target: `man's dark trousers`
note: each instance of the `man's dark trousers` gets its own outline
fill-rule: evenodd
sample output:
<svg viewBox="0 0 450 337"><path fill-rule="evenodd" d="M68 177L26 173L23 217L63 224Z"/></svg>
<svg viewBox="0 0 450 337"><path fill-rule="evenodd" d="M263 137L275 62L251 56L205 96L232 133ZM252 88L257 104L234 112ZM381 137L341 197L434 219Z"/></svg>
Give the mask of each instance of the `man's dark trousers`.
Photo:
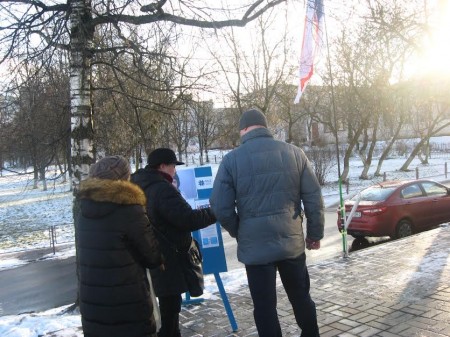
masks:
<svg viewBox="0 0 450 337"><path fill-rule="evenodd" d="M276 272L278 271L285 290L292 305L297 324L302 330L301 337L319 337L319 332L315 304L311 298L309 293L310 287L310 281L308 271L306 265L306 257L304 253L294 259L289 259L263 265L246 265L246 269L249 287L254 305L254 316L259 336L262 337L281 337L282 334L276 308L277 301L276 284Z"/></svg>

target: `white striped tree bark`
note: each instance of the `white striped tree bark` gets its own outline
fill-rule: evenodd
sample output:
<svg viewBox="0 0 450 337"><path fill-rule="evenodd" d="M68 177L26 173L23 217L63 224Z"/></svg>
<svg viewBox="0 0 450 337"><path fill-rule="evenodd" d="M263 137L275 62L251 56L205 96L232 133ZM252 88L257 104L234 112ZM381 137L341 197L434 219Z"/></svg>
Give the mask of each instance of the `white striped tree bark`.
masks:
<svg viewBox="0 0 450 337"><path fill-rule="evenodd" d="M89 165L94 162L93 118L92 113L93 113L91 101L92 94L91 89L91 64L94 29L92 25L91 0L73 0L69 3L71 7L70 18L70 87L71 109L71 156L74 179L73 183L76 187L80 181L87 177L89 169Z"/></svg>

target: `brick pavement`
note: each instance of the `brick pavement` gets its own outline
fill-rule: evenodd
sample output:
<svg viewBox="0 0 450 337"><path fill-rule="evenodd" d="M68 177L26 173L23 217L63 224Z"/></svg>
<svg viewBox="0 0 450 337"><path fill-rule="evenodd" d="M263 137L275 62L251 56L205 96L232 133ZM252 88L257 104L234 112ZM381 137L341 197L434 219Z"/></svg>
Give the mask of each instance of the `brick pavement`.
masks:
<svg viewBox="0 0 450 337"><path fill-rule="evenodd" d="M397 336L404 337L420 336L427 337L450 336L450 225L442 227L400 240L394 241L352 253L348 259L336 258L309 266L311 281L311 294L316 303L321 336L364 337L368 336L389 337ZM238 325L238 331L233 333L221 299L206 300L200 304L184 306L181 314L182 336L187 337L257 336L252 314L252 303L247 285L243 285L234 293L227 293ZM278 311L284 337L300 336L290 304L280 282L278 282Z"/></svg>
<svg viewBox="0 0 450 337"><path fill-rule="evenodd" d="M450 226L446 225L439 228L396 241L392 241L366 249L351 253L348 259L336 258L308 266L311 279L311 294L316 303L321 337L341 336L346 337L439 337L450 336ZM235 337L258 336L253 320L252 303L247 285L243 284L237 291L227 294L238 325L238 331L233 333L222 302L218 294L216 299L209 299L199 304L184 306L181 313L182 337ZM301 332L296 324L291 307L280 281L278 279L278 311L284 337L299 336ZM79 335L82 327L68 331L65 329L47 333L45 337L66 337ZM231 273L246 273L243 268Z"/></svg>

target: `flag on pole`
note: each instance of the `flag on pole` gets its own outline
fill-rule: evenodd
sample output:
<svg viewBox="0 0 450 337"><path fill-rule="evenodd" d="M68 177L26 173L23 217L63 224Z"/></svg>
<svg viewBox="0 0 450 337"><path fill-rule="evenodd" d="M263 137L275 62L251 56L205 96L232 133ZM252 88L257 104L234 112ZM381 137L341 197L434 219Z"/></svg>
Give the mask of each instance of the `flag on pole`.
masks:
<svg viewBox="0 0 450 337"><path fill-rule="evenodd" d="M312 76L314 71L314 65L315 59L319 51L321 45L323 28L323 17L324 13L323 2L322 0L306 0L306 7L305 24L304 28L299 70L300 80L297 95L294 101L295 104L299 103L301 97L308 82Z"/></svg>

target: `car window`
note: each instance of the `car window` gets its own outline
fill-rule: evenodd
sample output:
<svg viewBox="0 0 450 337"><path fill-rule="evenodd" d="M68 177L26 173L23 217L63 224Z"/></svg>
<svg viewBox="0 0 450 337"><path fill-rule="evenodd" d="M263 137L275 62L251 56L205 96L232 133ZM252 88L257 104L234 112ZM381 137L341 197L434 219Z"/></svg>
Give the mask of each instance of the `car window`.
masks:
<svg viewBox="0 0 450 337"><path fill-rule="evenodd" d="M402 190L400 194L401 194L402 198L407 199L413 198L415 197L419 197L423 196L423 193L418 184L414 184L406 187L403 189Z"/></svg>
<svg viewBox="0 0 450 337"><path fill-rule="evenodd" d="M396 187L392 187L384 188L380 186L373 186L368 188L367 188L360 192L360 200L363 201L382 201L386 199L392 194ZM352 198L352 200L356 200L358 196L357 194L356 196Z"/></svg>
<svg viewBox="0 0 450 337"><path fill-rule="evenodd" d="M423 182L422 185L427 195L440 196L448 195L447 194L447 189L432 182Z"/></svg>

